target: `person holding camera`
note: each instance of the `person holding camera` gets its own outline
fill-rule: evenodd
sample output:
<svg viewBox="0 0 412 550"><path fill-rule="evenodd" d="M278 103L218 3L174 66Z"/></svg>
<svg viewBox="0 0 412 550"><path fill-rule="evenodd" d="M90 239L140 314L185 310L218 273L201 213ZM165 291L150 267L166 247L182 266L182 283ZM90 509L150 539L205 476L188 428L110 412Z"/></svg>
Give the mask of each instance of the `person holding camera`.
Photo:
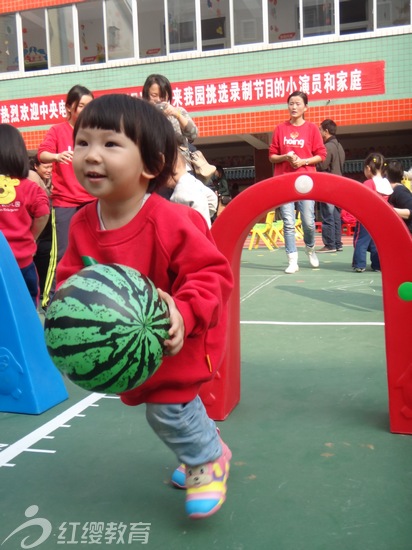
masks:
<svg viewBox="0 0 412 550"><path fill-rule="evenodd" d="M219 215L224 209L231 200L231 197L228 184L223 167L219 165L216 168L215 173L213 177L213 181L218 198L218 210L217 215Z"/></svg>
<svg viewBox="0 0 412 550"><path fill-rule="evenodd" d="M183 136L183 142L182 146L188 149L190 144L194 141L198 135L198 131L197 127L186 110L182 107L175 106L171 104L173 97L171 82L164 76L159 74L150 74L143 85L142 98L156 105L165 115L172 124L176 134Z"/></svg>

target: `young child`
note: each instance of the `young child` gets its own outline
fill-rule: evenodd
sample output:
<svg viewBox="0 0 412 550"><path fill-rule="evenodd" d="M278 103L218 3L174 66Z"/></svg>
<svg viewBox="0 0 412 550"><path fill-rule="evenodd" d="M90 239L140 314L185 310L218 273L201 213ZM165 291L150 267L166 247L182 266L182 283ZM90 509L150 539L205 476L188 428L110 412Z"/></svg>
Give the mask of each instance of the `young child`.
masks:
<svg viewBox="0 0 412 550"><path fill-rule="evenodd" d="M218 198L216 194L209 188L194 176L188 173L186 166L186 161L182 153L178 149L178 154L173 176L166 186L173 190L169 200L176 203L184 204L198 211L205 219L209 228L211 227L211 219L216 215Z"/></svg>
<svg viewBox="0 0 412 550"><path fill-rule="evenodd" d="M121 401L130 406L146 403L147 420L154 431L175 454L182 465L176 472L177 477L183 470L187 473L183 483L186 487L186 512L192 518L206 517L216 512L224 503L231 451L220 438L215 424L208 416L198 393L201 384L211 379L219 366L225 344L226 306L233 284L231 270L225 257L217 250L206 223L200 214L187 206L171 203L152 191L167 182L173 173L176 154L176 142L173 127L160 111L147 101L120 94L101 96L86 106L75 125L73 166L79 183L98 200L86 205L75 214L70 227L68 248L58 267L57 274L58 285L83 267L82 256L91 256L100 263L118 263L132 267L149 277L153 281L169 308L171 326L168 340L164 341L165 357L160 369L142 385L121 395Z"/></svg>
<svg viewBox="0 0 412 550"><path fill-rule="evenodd" d="M366 268L367 252L370 252L371 265L372 271L380 271L380 264L377 250L374 242L364 226L357 220L353 237L354 252L353 256L352 265L353 270L358 273L365 272ZM385 166L385 160L382 154L376 152L369 155L364 162L364 175L368 179L362 184L381 195L386 201L393 191L391 186L387 179L382 176Z"/></svg>
<svg viewBox="0 0 412 550"><path fill-rule="evenodd" d="M403 219L412 235L412 192L404 185L401 182L404 176L402 164L396 160L392 160L387 163L385 174L394 192L389 197L388 201L398 215Z"/></svg>
<svg viewBox="0 0 412 550"><path fill-rule="evenodd" d="M7 240L18 264L34 304L37 308L39 293L39 280L33 258L37 248L36 241L46 225L49 218L49 201L46 191L36 183L28 179L29 169L29 158L24 141L19 131L9 124L0 124L0 228Z"/></svg>

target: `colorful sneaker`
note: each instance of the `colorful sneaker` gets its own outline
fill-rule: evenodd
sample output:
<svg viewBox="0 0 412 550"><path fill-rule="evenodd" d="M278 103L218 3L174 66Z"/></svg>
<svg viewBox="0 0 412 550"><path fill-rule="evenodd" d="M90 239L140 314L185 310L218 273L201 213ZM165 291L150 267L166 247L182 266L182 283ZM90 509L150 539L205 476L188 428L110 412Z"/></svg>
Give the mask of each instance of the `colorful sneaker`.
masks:
<svg viewBox="0 0 412 550"><path fill-rule="evenodd" d="M180 464L174 471L171 477L171 481L173 485L177 488L181 489L185 489L186 487L186 467L184 464Z"/></svg>
<svg viewBox="0 0 412 550"><path fill-rule="evenodd" d="M186 468L185 464L181 463L174 471L171 477L171 482L176 488L181 489L186 489ZM216 430L219 436L220 430L217 426Z"/></svg>
<svg viewBox="0 0 412 550"><path fill-rule="evenodd" d="M217 460L198 466L186 466L186 511L190 518L197 519L207 517L213 514L219 510L226 499L227 481L229 475L230 461L232 454L230 450L226 444L222 442L222 454Z"/></svg>

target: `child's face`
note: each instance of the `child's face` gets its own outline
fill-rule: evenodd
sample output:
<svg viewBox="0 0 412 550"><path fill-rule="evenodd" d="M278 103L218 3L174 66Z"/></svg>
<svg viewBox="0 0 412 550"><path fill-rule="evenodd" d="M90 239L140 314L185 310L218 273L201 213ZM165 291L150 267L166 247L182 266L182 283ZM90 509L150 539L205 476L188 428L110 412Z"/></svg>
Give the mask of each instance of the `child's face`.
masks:
<svg viewBox="0 0 412 550"><path fill-rule="evenodd" d="M77 179L87 192L100 199L114 201L123 201L136 196L141 196L146 192L149 181L154 176L147 172L142 161L139 147L123 133L117 133L113 131L93 128L79 128L74 145L73 166Z"/></svg>

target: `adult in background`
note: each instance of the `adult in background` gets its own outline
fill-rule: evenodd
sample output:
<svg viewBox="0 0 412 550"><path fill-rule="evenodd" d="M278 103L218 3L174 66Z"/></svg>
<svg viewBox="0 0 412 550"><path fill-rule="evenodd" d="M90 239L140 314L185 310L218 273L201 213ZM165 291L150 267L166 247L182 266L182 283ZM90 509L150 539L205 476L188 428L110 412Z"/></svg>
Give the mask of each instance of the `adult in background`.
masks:
<svg viewBox="0 0 412 550"><path fill-rule="evenodd" d="M68 230L71 219L77 210L86 203L95 200L81 186L77 180L72 167L73 147L73 128L80 113L87 104L93 100L92 92L82 85L75 85L68 92L65 103L67 118L65 122L52 126L47 132L38 149L38 157L41 163L53 163L52 179L53 185L51 194L52 214L55 218L57 247L56 262L50 262L49 271L44 290L42 303L45 308L54 292L56 267L67 247L68 239Z"/></svg>
<svg viewBox="0 0 412 550"><path fill-rule="evenodd" d="M218 198L218 208L217 215L221 215L220 214L231 200L231 195L229 189L229 187L223 167L219 165L216 168L213 178L213 182Z"/></svg>
<svg viewBox="0 0 412 550"><path fill-rule="evenodd" d="M337 127L336 123L330 119L326 119L320 123L319 129L327 151L326 159L317 165L317 170L321 172L327 172L333 174L342 176L343 172L343 166L345 159L345 152L342 146L337 139L336 135ZM343 250L342 237L342 227L340 209L333 204L325 203L320 203L320 211L322 219L322 238L324 246L316 251L319 253L331 253Z"/></svg>
<svg viewBox="0 0 412 550"><path fill-rule="evenodd" d="M165 76L158 74L152 74L147 77L142 89L142 97L157 106L169 120L173 126L175 133L183 136L183 141L182 146L189 149L189 144L193 142L198 135L198 131L197 127L186 110L182 107L172 105L173 95L171 83Z"/></svg>
<svg viewBox="0 0 412 550"><path fill-rule="evenodd" d="M34 259L39 278L40 292L40 299L42 307L47 307L47 301L43 304L43 298L50 262L56 262L56 243L55 228L54 211L52 213L45 227L37 240L37 248ZM37 155L33 155L30 159L30 165L31 169L29 173L29 178L39 183L39 185L45 189L48 196L50 197L52 184L52 173L53 163L40 163Z"/></svg>
<svg viewBox="0 0 412 550"><path fill-rule="evenodd" d="M295 91L288 96L287 103L289 114L289 120L278 125L275 129L269 151L269 161L274 164L274 175L279 176L287 173L302 174L309 174L316 171L315 166L326 158L326 149L318 128L315 124L306 121L304 115L307 110L308 100L307 94L301 91ZM284 226L285 247L289 265L284 272L291 275L299 270L295 225L296 221L295 204L291 202L281 206L280 211ZM303 200L297 202L297 207L301 215L302 225L304 233L305 250L311 266L315 268L319 267L319 261L315 252L315 200Z"/></svg>

